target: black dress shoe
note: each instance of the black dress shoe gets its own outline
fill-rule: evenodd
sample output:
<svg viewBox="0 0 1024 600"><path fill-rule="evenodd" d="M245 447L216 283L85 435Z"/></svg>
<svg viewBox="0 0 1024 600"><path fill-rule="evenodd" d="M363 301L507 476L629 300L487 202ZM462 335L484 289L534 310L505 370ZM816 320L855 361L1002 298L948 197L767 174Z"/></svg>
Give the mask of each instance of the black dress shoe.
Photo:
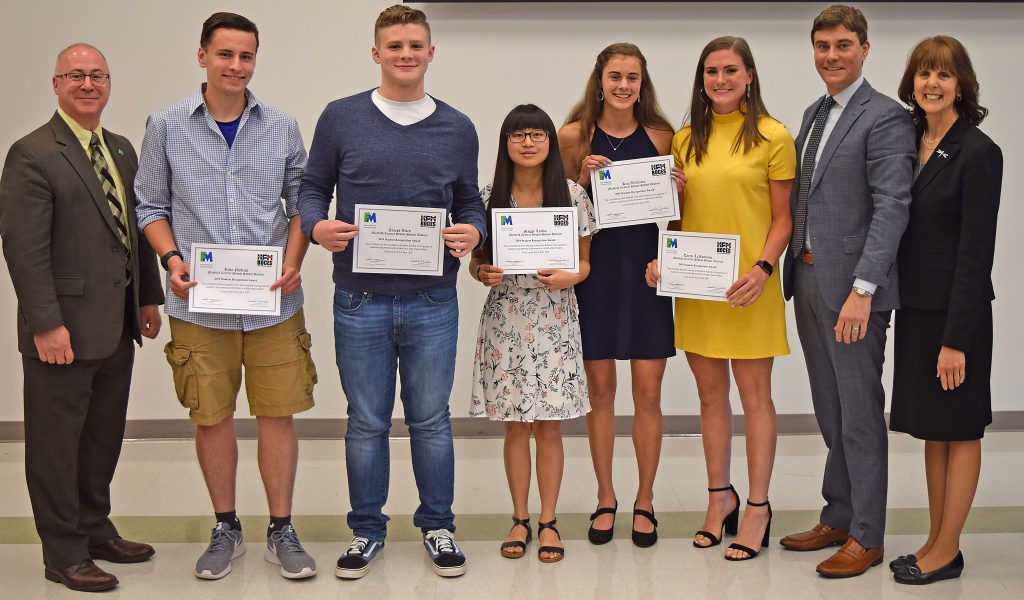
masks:
<svg viewBox="0 0 1024 600"><path fill-rule="evenodd" d="M917 557L913 554L909 554L900 556L889 563L890 570L894 573L917 562Z"/></svg>
<svg viewBox="0 0 1024 600"><path fill-rule="evenodd" d="M961 551L957 555L950 563L933 571L925 573L920 570L917 563L909 565L894 574L894 578L897 583L913 585L924 585L947 579L959 578L964 567L964 561Z"/></svg>
<svg viewBox="0 0 1024 600"><path fill-rule="evenodd" d="M103 560L115 563L133 563L144 562L155 554L154 548L148 544L130 541L119 537L115 537L101 544L89 548L90 557L94 560Z"/></svg>
<svg viewBox="0 0 1024 600"><path fill-rule="evenodd" d="M644 517L651 522L655 529L650 532L643 532L633 529L631 535L634 545L643 548L651 547L656 543L658 538L657 529L658 522L654 516L653 509L649 511L641 509L637 509L634 504L633 515Z"/></svg>
<svg viewBox="0 0 1024 600"><path fill-rule="evenodd" d="M106 590L117 586L119 582L115 576L102 570L89 558L62 569L52 569L46 568L44 574L47 580L59 583L74 591L94 592Z"/></svg>
<svg viewBox="0 0 1024 600"><path fill-rule="evenodd" d="M618 505L617 498L613 507L598 507L594 513L590 516L591 525L588 530L588 538L591 543L597 545L602 545L612 541L614 534L614 523ZM609 514L613 515L612 527L608 529L598 529L593 526L592 522L597 518L604 514Z"/></svg>

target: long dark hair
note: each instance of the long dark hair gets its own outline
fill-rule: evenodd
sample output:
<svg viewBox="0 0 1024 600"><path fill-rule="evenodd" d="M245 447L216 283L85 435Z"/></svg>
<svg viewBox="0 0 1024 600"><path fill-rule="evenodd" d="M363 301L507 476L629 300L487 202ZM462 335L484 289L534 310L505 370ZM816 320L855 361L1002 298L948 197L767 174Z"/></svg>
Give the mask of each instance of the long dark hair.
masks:
<svg viewBox="0 0 1024 600"><path fill-rule="evenodd" d="M713 40L706 45L701 54L697 64L692 93L690 114L688 119L691 129L685 159L695 158L695 162L699 165L707 152L712 125L712 105L704 90L703 76L705 61L711 53L721 50L733 50L740 58L752 76L747 95L739 108L744 115L744 124L733 145L732 152L737 153L741 146L744 154L767 139L759 130L759 121L762 116L770 116L761 97L759 79L749 45L742 37L724 36Z"/></svg>
<svg viewBox="0 0 1024 600"><path fill-rule="evenodd" d="M508 134L512 132L527 129L543 130L548 132L548 155L543 164L542 187L542 207L571 207L572 203L557 141L555 127L549 115L534 104L525 104L514 107L502 122L499 138L496 162L490 196L487 203L488 212L487 217L488 239L491 235L491 211L496 208L500 209L512 207L511 193L515 166L508 152ZM492 260L490 244L485 244L483 250L488 261Z"/></svg>
<svg viewBox="0 0 1024 600"><path fill-rule="evenodd" d="M959 41L949 36L939 35L921 40L910 53L906 69L898 88L898 97L911 108L911 114L918 132L923 133L926 126L925 114L914 97L914 81L917 74L921 69L946 69L957 79L960 94L953 105L959 117L976 126L980 124L988 114L988 109L979 105L979 83L966 49Z"/></svg>
<svg viewBox="0 0 1024 600"><path fill-rule="evenodd" d="M648 71L646 58L637 46L631 43L616 43L608 46L598 54L593 70L588 79L582 98L574 105L564 123L568 124L578 121L580 125L580 143L577 156L571 157L577 170L586 156L590 154L590 141L593 135L596 123L603 108L603 100L599 99L599 94L602 90L601 82L604 70L610 60L617 56L633 57L639 61L641 66L641 83L638 103L634 104L634 116L640 126L672 132L673 128L659 106L654 86Z"/></svg>

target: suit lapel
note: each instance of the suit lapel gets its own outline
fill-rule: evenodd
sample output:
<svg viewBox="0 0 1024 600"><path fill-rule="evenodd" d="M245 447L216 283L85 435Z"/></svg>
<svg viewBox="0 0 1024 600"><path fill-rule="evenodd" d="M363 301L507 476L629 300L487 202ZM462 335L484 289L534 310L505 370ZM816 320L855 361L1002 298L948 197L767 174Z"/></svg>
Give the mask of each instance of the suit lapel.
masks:
<svg viewBox="0 0 1024 600"><path fill-rule="evenodd" d="M59 115L55 114L51 121L51 126L54 132L56 142L63 146L62 153L66 159L82 180L101 216L113 233L117 236L117 228L95 170L93 166L75 135Z"/></svg>
<svg viewBox="0 0 1024 600"><path fill-rule="evenodd" d="M961 147L960 140L963 133L970 125L962 119L958 119L946 134L937 146L934 152L922 169L915 180L912 189L912 194L916 196L924 188L948 165L952 164Z"/></svg>
<svg viewBox="0 0 1024 600"><path fill-rule="evenodd" d="M838 121L830 133L825 146L822 151L814 172L809 192L812 193L822 178L835 152L856 121L865 110L864 104L869 101L872 89L865 80L843 110Z"/></svg>

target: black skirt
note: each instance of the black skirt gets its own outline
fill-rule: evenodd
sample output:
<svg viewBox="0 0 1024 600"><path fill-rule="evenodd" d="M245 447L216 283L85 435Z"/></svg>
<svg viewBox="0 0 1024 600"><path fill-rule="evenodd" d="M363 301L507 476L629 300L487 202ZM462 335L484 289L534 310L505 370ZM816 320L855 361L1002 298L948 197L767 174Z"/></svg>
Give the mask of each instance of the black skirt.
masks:
<svg viewBox="0 0 1024 600"><path fill-rule="evenodd" d="M946 318L946 311L910 309L904 308L896 311L895 332L895 365L891 407L890 430L908 433L916 438L931 441L963 441L983 438L985 427L992 422L990 381L993 339L992 311L989 305L979 322L974 347L966 352L965 379L961 386L953 390L942 390L940 379L936 377L936 365Z"/></svg>

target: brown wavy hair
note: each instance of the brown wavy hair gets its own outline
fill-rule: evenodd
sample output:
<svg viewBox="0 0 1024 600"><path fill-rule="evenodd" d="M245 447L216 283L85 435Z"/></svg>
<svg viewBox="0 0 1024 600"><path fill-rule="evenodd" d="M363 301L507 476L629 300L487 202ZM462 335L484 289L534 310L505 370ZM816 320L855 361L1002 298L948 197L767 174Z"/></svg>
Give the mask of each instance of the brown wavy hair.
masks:
<svg viewBox="0 0 1024 600"><path fill-rule="evenodd" d="M598 93L602 90L601 81L604 69L612 58L617 56L634 57L641 63L641 82L639 103L634 104L634 116L640 126L669 131L673 131L673 127L665 116L658 103L655 90L648 71L646 59L638 47L631 43L614 43L602 50L598 55L592 72L589 76L581 99L574 105L565 121L565 125L576 122L580 122L580 147L576 157L572 157L576 170L590 151L590 142L598 119L603 108L602 100L598 100Z"/></svg>
<svg viewBox="0 0 1024 600"><path fill-rule="evenodd" d="M428 44L430 41L430 26L427 20L426 14L421 10L399 4L395 4L385 9L379 14L374 26L375 45L377 43L378 30L394 25L400 25L417 24L425 27L428 34Z"/></svg>
<svg viewBox="0 0 1024 600"><path fill-rule="evenodd" d="M744 116L744 123L733 144L732 153L738 153L742 144L742 152L746 153L767 139L758 128L760 117L770 117L761 96L759 81L752 53L747 42L743 38L732 36L723 36L713 40L706 45L701 54L697 64L692 92L690 113L688 119L691 130L686 153L686 160L694 157L698 166L706 154L713 123L711 103L704 90L703 76L705 60L711 53L722 50L732 50L740 57L745 67L752 75L746 97L741 103L740 109Z"/></svg>
<svg viewBox="0 0 1024 600"><path fill-rule="evenodd" d="M898 88L898 97L911 108L911 114L918 132L922 133L926 126L925 114L914 97L914 80L921 69L941 69L949 71L957 79L959 94L953 105L959 116L975 126L979 125L989 113L988 109L979 105L979 84L969 56L964 46L955 38L944 35L939 35L922 40L914 47L909 56L906 68Z"/></svg>
<svg viewBox="0 0 1024 600"><path fill-rule="evenodd" d="M841 26L856 34L861 45L868 41L868 26L866 18L860 10L852 6L840 4L834 4L825 8L813 21L811 32L811 40L814 41L814 33L820 30L830 29Z"/></svg>

